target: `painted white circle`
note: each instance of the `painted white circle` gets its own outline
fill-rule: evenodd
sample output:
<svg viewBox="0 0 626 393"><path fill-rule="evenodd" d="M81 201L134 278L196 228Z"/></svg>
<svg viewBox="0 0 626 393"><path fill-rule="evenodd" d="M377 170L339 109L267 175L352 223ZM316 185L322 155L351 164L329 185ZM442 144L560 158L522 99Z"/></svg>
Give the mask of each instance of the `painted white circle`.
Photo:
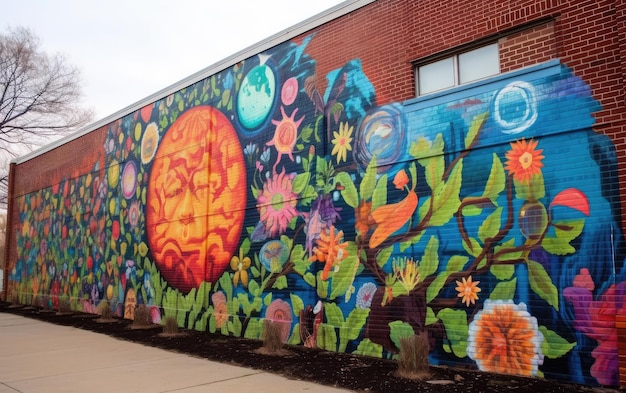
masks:
<svg viewBox="0 0 626 393"><path fill-rule="evenodd" d="M502 128L502 132L506 134L517 134L525 130L534 124L538 116L536 98L533 86L526 82L520 81L516 81L507 85L497 93L494 102L494 119Z"/></svg>

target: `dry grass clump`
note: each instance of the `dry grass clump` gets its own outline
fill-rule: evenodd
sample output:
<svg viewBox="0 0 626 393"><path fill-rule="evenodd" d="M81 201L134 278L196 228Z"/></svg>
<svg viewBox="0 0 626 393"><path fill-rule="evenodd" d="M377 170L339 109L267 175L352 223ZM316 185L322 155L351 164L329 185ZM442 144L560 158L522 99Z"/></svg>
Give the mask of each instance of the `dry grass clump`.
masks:
<svg viewBox="0 0 626 393"><path fill-rule="evenodd" d="M135 328L143 328L148 327L152 325L149 309L143 304L141 304L136 307L134 315L133 326Z"/></svg>
<svg viewBox="0 0 626 393"><path fill-rule="evenodd" d="M110 306L109 305L108 301L102 301L98 306L98 312L100 315L100 320L107 321L113 320L113 313Z"/></svg>
<svg viewBox="0 0 626 393"><path fill-rule="evenodd" d="M265 319L263 322L263 330L262 337L263 343L262 347L258 348L255 352L266 355L272 355L287 356L291 353L284 348L283 337L283 330L282 323Z"/></svg>
<svg viewBox="0 0 626 393"><path fill-rule="evenodd" d="M402 378L422 380L430 377L430 372L428 359L429 349L428 335L425 333L420 333L400 339L400 352L398 360L398 366L397 376Z"/></svg>
<svg viewBox="0 0 626 393"><path fill-rule="evenodd" d="M165 319L163 326L163 333L167 335L176 335L180 333L180 332L176 317L170 316Z"/></svg>
<svg viewBox="0 0 626 393"><path fill-rule="evenodd" d="M57 309L57 314L61 315L65 315L73 313L72 312L70 301L67 299L61 299L59 302L58 311Z"/></svg>

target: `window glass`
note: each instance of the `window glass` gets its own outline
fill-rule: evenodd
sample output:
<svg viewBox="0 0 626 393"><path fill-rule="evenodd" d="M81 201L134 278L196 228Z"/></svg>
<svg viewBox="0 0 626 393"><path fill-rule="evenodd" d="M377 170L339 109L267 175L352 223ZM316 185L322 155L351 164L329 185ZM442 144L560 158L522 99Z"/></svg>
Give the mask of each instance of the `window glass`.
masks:
<svg viewBox="0 0 626 393"><path fill-rule="evenodd" d="M454 70L454 62L452 57L422 66L418 68L418 77L419 93L420 95L447 88L455 85Z"/></svg>
<svg viewBox="0 0 626 393"><path fill-rule="evenodd" d="M498 45L496 43L467 52L458 55L459 71L459 81L461 84L484 78L499 73L499 62Z"/></svg>

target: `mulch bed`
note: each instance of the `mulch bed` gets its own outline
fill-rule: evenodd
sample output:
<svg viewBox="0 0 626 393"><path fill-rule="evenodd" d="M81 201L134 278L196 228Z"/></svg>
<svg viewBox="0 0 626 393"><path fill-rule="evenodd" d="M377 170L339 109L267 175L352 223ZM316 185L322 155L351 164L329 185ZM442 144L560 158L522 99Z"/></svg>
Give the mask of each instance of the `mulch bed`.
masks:
<svg viewBox="0 0 626 393"><path fill-rule="evenodd" d="M120 339L186 354L206 359L275 373L292 379L303 380L359 392L504 392L618 392L618 389L595 388L534 378L528 378L443 367L430 367L430 378L420 381L401 378L396 375L398 367L395 361L355 355L330 352L298 346L287 346L281 355L271 355L262 350L262 341L226 336L204 332L181 330L181 334L165 335L160 327L147 329L132 328L132 321L120 319L104 323L95 315L78 313L62 315L37 308L12 306L8 303L0 303L0 312L15 314L60 325L69 326L108 335Z"/></svg>

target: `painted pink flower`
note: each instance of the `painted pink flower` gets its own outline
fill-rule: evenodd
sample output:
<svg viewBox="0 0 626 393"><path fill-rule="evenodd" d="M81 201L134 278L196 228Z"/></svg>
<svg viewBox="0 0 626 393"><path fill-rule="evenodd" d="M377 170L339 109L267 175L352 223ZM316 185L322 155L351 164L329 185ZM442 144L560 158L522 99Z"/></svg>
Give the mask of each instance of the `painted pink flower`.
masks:
<svg viewBox="0 0 626 393"><path fill-rule="evenodd" d="M281 323L282 337L284 343L288 341L291 329L292 317L293 312L291 306L286 302L280 299L277 299L271 302L266 311L265 319L275 322Z"/></svg>
<svg viewBox="0 0 626 393"><path fill-rule="evenodd" d="M611 285L607 290L594 300L593 290L594 286L590 279L588 269L581 269L580 274L575 277L573 287L565 288L563 292L565 299L573 304L575 317L574 327L588 337L597 341L598 345L591 353L595 361L590 370L591 375L602 385L615 386L619 384L619 368L617 344L618 344L617 331L615 324L615 316L618 310L626 307L626 282Z"/></svg>
<svg viewBox="0 0 626 393"><path fill-rule="evenodd" d="M294 160L293 153L293 149L296 143L298 129L304 118L304 116L296 121L295 117L298 110L297 108L292 112L291 116L287 116L283 107L281 105L281 111L283 118L282 120L272 120L272 122L276 127L275 133L273 139L266 144L269 146L274 146L278 153L276 164L274 166L274 171L280 161L283 154L288 155L292 162Z"/></svg>
<svg viewBox="0 0 626 393"><path fill-rule="evenodd" d="M287 228L290 221L299 214L296 209L297 197L298 195L292 191L294 175L291 174L287 175L284 170L280 173L274 173L272 177L265 183L263 189L259 194L257 200L257 207L260 213L260 219L269 234L273 236L284 233Z"/></svg>

